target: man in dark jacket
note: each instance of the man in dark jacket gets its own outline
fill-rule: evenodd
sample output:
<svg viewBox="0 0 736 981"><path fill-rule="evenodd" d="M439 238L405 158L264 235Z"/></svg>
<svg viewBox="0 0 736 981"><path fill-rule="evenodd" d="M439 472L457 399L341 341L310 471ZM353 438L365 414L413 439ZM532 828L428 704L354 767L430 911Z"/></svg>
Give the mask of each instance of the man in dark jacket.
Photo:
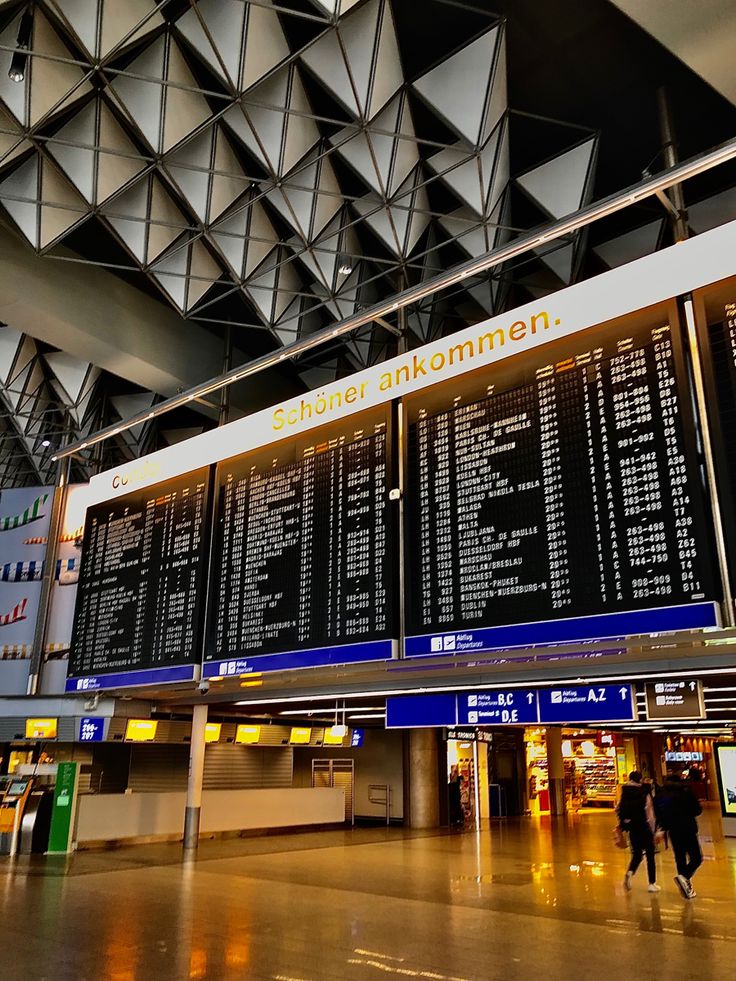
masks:
<svg viewBox="0 0 736 981"><path fill-rule="evenodd" d="M701 805L690 788L677 774L669 775L661 792L657 794L655 805L657 820L661 828L667 832L673 849L677 870L675 881L685 899L693 899L696 895L691 882L692 876L702 863L702 854L698 838L697 816L702 813Z"/></svg>
<svg viewBox="0 0 736 981"><path fill-rule="evenodd" d="M629 833L631 860L624 879L624 886L627 891L631 889L632 878L639 866L644 855L646 855L650 892L657 892L661 889L656 883L656 871L654 853L654 816L648 784L642 786L642 774L638 771L632 771L629 775L629 782L623 785L617 811L620 826L622 830Z"/></svg>

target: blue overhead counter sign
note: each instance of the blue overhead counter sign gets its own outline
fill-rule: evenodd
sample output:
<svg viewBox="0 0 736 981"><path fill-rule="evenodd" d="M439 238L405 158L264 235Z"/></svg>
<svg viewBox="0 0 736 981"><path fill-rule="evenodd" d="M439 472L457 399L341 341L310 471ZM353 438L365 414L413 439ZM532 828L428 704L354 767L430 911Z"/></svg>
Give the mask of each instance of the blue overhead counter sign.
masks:
<svg viewBox="0 0 736 981"><path fill-rule="evenodd" d="M633 691L630 685L623 684L609 685L565 686L547 688L538 690L539 716L540 723L600 723L636 721L637 716Z"/></svg>
<svg viewBox="0 0 736 981"><path fill-rule="evenodd" d="M514 689L505 691L485 691L464 693L458 696L458 724L464 725L534 724L538 723L537 693L533 690Z"/></svg>

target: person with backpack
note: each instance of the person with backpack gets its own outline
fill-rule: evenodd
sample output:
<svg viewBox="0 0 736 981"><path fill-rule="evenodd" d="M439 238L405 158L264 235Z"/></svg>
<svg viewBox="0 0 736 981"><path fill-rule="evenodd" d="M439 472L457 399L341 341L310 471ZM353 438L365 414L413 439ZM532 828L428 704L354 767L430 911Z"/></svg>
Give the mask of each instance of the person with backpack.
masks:
<svg viewBox="0 0 736 981"><path fill-rule="evenodd" d="M617 814L621 830L628 833L631 855L631 859L624 878L624 888L629 892L632 887L632 879L645 855L649 882L648 891L654 893L660 891L660 887L656 882L656 870L654 854L654 832L656 824L653 806L649 786L642 784L642 774L638 771L632 771L629 775L629 781L622 786L621 795L617 808Z"/></svg>
<svg viewBox="0 0 736 981"><path fill-rule="evenodd" d="M662 791L658 793L655 802L656 819L660 827L667 832L674 854L677 871L674 880L684 898L689 900L695 898L696 894L691 881L694 874L702 863L702 854L698 838L697 816L702 813L701 804L689 786L676 773L668 776Z"/></svg>

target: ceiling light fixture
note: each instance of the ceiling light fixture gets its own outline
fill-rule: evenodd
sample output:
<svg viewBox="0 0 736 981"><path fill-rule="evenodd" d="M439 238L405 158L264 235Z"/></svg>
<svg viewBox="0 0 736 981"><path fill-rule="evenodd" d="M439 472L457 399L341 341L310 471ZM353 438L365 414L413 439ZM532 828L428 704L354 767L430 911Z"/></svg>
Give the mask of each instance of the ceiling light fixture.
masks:
<svg viewBox="0 0 736 981"><path fill-rule="evenodd" d="M30 46L33 23L33 12L29 9L23 13L20 22L17 37L17 49L12 56L8 73L8 77L12 82L19 83L24 82L28 58L28 51Z"/></svg>

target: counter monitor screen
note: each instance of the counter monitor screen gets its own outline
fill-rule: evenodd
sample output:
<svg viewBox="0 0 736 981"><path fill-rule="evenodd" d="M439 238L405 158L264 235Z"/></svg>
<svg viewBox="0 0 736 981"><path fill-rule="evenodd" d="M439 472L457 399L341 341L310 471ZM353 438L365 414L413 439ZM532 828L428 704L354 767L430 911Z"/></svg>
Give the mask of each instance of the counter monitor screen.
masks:
<svg viewBox="0 0 736 981"><path fill-rule="evenodd" d="M680 394L682 367L670 326L664 324L613 334L611 329L586 342L581 338L553 365L529 359L509 389L489 372L488 396L433 414L418 409L410 428L408 494L417 501L409 511L410 596L407 633L414 634L548 620L714 599L708 548L699 543L708 542L687 396Z"/></svg>
<svg viewBox="0 0 736 981"><path fill-rule="evenodd" d="M387 444L386 426L382 422L372 435L336 439L301 450L301 458L283 464L281 458L243 456L218 467L219 496L216 511L215 565L217 569L213 623L210 633L208 659L307 651L392 637Z"/></svg>
<svg viewBox="0 0 736 981"><path fill-rule="evenodd" d="M197 654L201 599L205 589L206 518L209 473L203 469L92 507L87 513L69 673L70 677L162 667L193 662Z"/></svg>

